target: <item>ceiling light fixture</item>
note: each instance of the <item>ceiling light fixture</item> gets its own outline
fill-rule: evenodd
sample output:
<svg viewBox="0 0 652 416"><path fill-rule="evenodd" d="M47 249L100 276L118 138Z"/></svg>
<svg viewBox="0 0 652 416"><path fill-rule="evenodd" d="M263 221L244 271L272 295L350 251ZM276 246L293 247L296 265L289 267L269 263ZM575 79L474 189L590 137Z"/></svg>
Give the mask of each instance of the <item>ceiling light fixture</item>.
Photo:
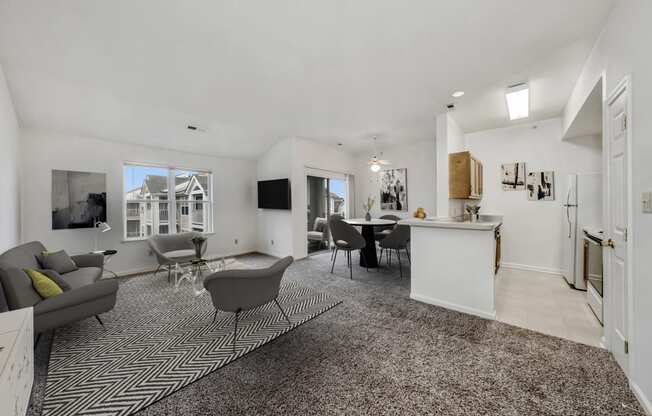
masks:
<svg viewBox="0 0 652 416"><path fill-rule="evenodd" d="M452 97L456 98L460 98L460 97L464 96L465 92L463 91L456 91L452 93Z"/></svg>
<svg viewBox="0 0 652 416"><path fill-rule="evenodd" d="M522 119L529 117L529 109L530 105L529 94L529 87L527 83L520 83L508 87L505 93L506 100L510 121Z"/></svg>
<svg viewBox="0 0 652 416"><path fill-rule="evenodd" d="M381 165L388 165L391 163L390 162L386 160L378 159L377 154L378 154L376 144L377 138L375 137L373 138L374 142L374 153L373 157L369 160L368 164L371 171L375 173L379 172L381 169ZM382 152L381 155L382 157Z"/></svg>

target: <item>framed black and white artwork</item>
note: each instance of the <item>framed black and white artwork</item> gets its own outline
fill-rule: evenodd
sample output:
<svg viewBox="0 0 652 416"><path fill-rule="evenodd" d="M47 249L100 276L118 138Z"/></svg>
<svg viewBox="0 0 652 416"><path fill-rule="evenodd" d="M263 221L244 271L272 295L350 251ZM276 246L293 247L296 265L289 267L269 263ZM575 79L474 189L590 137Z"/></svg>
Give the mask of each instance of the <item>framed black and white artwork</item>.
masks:
<svg viewBox="0 0 652 416"><path fill-rule="evenodd" d="M101 173L52 170L52 226L54 230L66 229L93 228L97 222L106 222L106 173Z"/></svg>
<svg viewBox="0 0 652 416"><path fill-rule="evenodd" d="M502 164L502 182L503 190L507 191L512 190L525 190L525 179L526 175L525 168L525 163L521 162Z"/></svg>
<svg viewBox="0 0 652 416"><path fill-rule="evenodd" d="M552 201L555 199L554 188L554 171L540 171L538 172L530 172L527 176L527 192L529 200L540 201Z"/></svg>
<svg viewBox="0 0 652 416"><path fill-rule="evenodd" d="M379 172L380 178L380 209L386 211L408 211L407 176L407 168L402 168L400 169L392 169Z"/></svg>

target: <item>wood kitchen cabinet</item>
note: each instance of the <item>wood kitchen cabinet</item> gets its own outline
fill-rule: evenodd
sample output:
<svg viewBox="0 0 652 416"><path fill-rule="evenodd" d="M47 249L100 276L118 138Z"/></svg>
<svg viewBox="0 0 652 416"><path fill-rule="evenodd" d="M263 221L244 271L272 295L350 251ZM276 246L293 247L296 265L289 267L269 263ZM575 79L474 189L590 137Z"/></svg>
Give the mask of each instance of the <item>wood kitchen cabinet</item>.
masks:
<svg viewBox="0 0 652 416"><path fill-rule="evenodd" d="M481 199L483 192L483 166L481 162L472 156L470 152L466 151L462 152L454 153L449 154L449 199Z"/></svg>

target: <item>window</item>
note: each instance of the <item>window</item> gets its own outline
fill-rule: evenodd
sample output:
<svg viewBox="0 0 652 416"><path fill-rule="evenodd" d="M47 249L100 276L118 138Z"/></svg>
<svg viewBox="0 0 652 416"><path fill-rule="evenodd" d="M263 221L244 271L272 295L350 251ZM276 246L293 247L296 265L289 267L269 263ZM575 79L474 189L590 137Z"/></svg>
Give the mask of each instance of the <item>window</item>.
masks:
<svg viewBox="0 0 652 416"><path fill-rule="evenodd" d="M204 171L130 164L124 164L124 199L123 203L124 213L124 233L125 239L145 239L154 234L167 234L173 232L185 232L189 231L212 232L213 201L212 196L212 173Z"/></svg>

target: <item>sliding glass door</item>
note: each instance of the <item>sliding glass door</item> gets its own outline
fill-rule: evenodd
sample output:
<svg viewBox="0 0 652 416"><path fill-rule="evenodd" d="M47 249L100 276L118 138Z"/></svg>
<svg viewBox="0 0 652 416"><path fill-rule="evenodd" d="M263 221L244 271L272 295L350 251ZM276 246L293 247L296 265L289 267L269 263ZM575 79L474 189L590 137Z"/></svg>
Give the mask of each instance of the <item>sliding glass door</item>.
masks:
<svg viewBox="0 0 652 416"><path fill-rule="evenodd" d="M307 178L307 242L308 254L313 254L330 248L330 236L328 224L328 219L335 214L346 217L347 203L347 180L345 175L332 175L336 177L322 176L315 176L308 173Z"/></svg>

